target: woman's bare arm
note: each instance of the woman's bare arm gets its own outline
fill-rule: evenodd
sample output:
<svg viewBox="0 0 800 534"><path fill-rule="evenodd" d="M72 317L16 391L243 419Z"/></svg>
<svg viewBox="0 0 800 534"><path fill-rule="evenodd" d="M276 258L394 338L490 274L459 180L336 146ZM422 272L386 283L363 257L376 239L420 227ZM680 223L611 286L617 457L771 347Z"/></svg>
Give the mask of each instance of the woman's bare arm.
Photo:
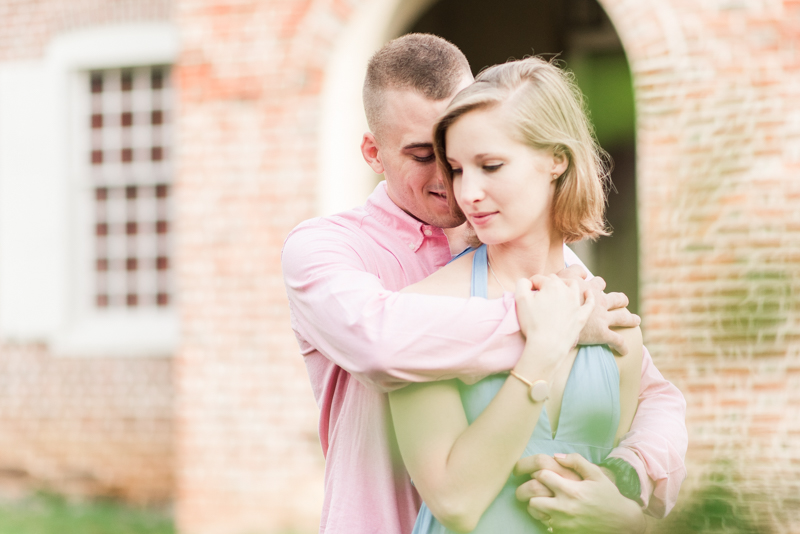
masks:
<svg viewBox="0 0 800 534"><path fill-rule="evenodd" d="M403 460L422 497L434 515L449 529L467 532L475 528L481 516L500 491L524 449L537 422L544 403L531 401L527 385L510 376L489 405L472 424L468 425L456 383L452 381L412 385L391 393L389 397L393 420ZM567 355L593 305L593 299L582 306L577 288L553 277L538 277L539 291L534 294L528 289L517 293L518 301L531 319L522 322L536 326L528 331L526 347L515 370L529 380L550 380L557 366Z"/></svg>

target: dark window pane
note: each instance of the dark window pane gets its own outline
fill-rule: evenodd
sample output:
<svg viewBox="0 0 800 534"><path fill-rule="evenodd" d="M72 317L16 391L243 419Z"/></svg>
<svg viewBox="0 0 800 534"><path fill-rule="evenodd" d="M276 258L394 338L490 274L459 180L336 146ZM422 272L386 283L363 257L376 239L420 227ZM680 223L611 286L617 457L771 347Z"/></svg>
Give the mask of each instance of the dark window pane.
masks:
<svg viewBox="0 0 800 534"><path fill-rule="evenodd" d="M127 258L126 261L126 270L129 271L136 271L138 267L138 260L135 258Z"/></svg>
<svg viewBox="0 0 800 534"><path fill-rule="evenodd" d="M103 78L101 73L96 72L91 74L91 93L101 93L103 89Z"/></svg>
<svg viewBox="0 0 800 534"><path fill-rule="evenodd" d="M133 159L133 152L131 148L124 148L121 152L121 158L122 162L131 162Z"/></svg>
<svg viewBox="0 0 800 534"><path fill-rule="evenodd" d="M108 269L108 260L105 258L100 258L96 260L96 270L99 271L107 271Z"/></svg>
<svg viewBox="0 0 800 534"><path fill-rule="evenodd" d="M108 295L102 294L99 295L98 294L96 300L98 308L99 307L107 307L109 299L108 300Z"/></svg>
<svg viewBox="0 0 800 534"><path fill-rule="evenodd" d="M135 222L127 222L126 225L126 234L129 235L133 235L137 234L138 228L137 223Z"/></svg>
<svg viewBox="0 0 800 534"><path fill-rule="evenodd" d="M128 70L122 72L121 79L121 87L122 91L131 91L133 84L133 79L132 72Z"/></svg>
<svg viewBox="0 0 800 534"><path fill-rule="evenodd" d="M158 293L157 296L157 305L160 306L167 306L169 303L168 295L165 293Z"/></svg>
<svg viewBox="0 0 800 534"><path fill-rule="evenodd" d="M108 225L105 223L98 223L96 226L96 235L99 236L104 236L108 235Z"/></svg>
<svg viewBox="0 0 800 534"><path fill-rule="evenodd" d="M126 302L127 306L132 307L136 307L138 303L138 296L135 294L127 294L126 298Z"/></svg>
<svg viewBox="0 0 800 534"><path fill-rule="evenodd" d="M157 185L156 188L156 197L159 198L166 198L168 193L168 186L163 184L161 185Z"/></svg>
<svg viewBox="0 0 800 534"><path fill-rule="evenodd" d="M151 112L151 123L154 125L161 125L163 122L163 112L159 110L155 110Z"/></svg>
<svg viewBox="0 0 800 534"><path fill-rule="evenodd" d="M157 221L156 226L156 230L158 234L166 234L167 232L167 222L165 221Z"/></svg>
<svg viewBox="0 0 800 534"><path fill-rule="evenodd" d="M103 118L102 114L92 114L91 119L91 127L94 129L102 128L103 124Z"/></svg>
<svg viewBox="0 0 800 534"><path fill-rule="evenodd" d="M133 114L130 112L123 112L121 118L121 125L124 127L128 127L132 125L133 121Z"/></svg>
<svg viewBox="0 0 800 534"><path fill-rule="evenodd" d="M161 161L163 158L163 148L161 147L152 147L151 150L151 159L154 161Z"/></svg>
<svg viewBox="0 0 800 534"><path fill-rule="evenodd" d="M133 199L137 198L137 187L133 186L127 186L125 189L127 199Z"/></svg>
<svg viewBox="0 0 800 534"><path fill-rule="evenodd" d="M92 150L91 155L91 162L93 165L97 165L102 164L103 160L103 154L102 150Z"/></svg>
<svg viewBox="0 0 800 534"><path fill-rule="evenodd" d="M98 187L100 188L96 188L95 196L97 201L103 201L107 199L108 193L108 189L104 187Z"/></svg>
<svg viewBox="0 0 800 534"><path fill-rule="evenodd" d="M169 258L161 256L163 257L158 257L156 261L156 265L158 270L166 270L168 267L168 259Z"/></svg>
<svg viewBox="0 0 800 534"><path fill-rule="evenodd" d="M160 69L153 69L151 73L151 89L160 89L163 87L164 77L163 71Z"/></svg>

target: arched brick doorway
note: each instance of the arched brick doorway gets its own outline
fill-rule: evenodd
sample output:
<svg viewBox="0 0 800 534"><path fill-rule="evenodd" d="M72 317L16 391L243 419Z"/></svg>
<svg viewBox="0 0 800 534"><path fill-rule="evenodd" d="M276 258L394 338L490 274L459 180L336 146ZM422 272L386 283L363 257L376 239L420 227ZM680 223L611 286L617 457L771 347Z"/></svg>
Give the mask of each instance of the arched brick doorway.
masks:
<svg viewBox="0 0 800 534"><path fill-rule="evenodd" d="M630 297L632 310L638 313L638 233L637 228L635 124L632 80L623 46L611 21L597 0L549 0L545 1L509 0L491 5L478 0L459 2L455 0L418 0L414 2L394 2L385 0L375 2L356 15L333 53L323 94L323 106L320 160L335 163L326 166L321 176L318 209L320 213L333 213L363 201L377 180L365 166L357 149L356 139L366 128L360 98L360 85L363 79L363 65L370 54L384 42L401 34L414 31L434 33L449 39L464 51L476 73L486 66L531 54L556 55L574 72L587 100L600 143L610 154L614 164L607 217L614 234L595 243L583 242L575 247L590 269L606 278L610 290L623 292ZM383 28L375 19L389 15Z"/></svg>

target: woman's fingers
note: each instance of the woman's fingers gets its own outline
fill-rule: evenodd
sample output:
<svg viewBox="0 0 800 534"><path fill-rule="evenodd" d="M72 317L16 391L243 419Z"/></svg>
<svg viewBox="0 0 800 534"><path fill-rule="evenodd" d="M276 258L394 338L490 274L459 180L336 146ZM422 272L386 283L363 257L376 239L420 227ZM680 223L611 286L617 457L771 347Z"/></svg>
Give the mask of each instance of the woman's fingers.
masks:
<svg viewBox="0 0 800 534"><path fill-rule="evenodd" d="M585 480L601 481L607 479L598 465L593 464L581 455L576 453L570 454L558 454L554 455L555 460L564 467L568 467L576 472ZM546 486L548 482L543 482Z"/></svg>

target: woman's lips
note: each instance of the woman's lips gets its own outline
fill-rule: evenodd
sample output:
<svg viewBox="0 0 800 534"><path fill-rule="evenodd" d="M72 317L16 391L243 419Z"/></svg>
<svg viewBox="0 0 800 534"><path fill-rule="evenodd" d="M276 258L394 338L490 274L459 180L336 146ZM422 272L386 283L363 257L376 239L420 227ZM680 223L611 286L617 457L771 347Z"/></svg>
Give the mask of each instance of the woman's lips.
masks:
<svg viewBox="0 0 800 534"><path fill-rule="evenodd" d="M472 224L478 226L486 224L499 212L479 212L468 215Z"/></svg>

